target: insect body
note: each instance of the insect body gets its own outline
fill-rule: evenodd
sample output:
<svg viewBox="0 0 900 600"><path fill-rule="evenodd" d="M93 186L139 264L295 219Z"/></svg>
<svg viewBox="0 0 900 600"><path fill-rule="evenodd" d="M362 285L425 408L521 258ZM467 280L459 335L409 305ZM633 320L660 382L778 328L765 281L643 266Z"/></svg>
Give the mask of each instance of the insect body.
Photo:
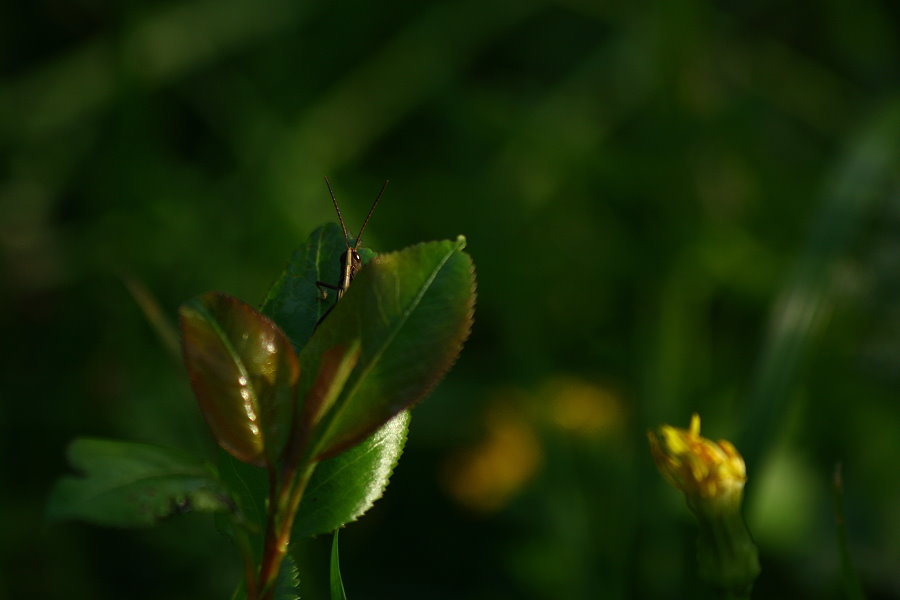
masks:
<svg viewBox="0 0 900 600"><path fill-rule="evenodd" d="M336 301L320 318L317 325L327 316L346 291L350 284L362 265L358 250L360 246L363 232L389 182L386 180L373 203L365 220L361 227L353 245L351 246L349 235L331 185L327 177L324 178L335 208L345 238L346 250L340 257L340 278L336 286L325 282L317 281L316 285L322 292L323 299L327 298L327 293L323 288L331 289L336 291Z"/></svg>

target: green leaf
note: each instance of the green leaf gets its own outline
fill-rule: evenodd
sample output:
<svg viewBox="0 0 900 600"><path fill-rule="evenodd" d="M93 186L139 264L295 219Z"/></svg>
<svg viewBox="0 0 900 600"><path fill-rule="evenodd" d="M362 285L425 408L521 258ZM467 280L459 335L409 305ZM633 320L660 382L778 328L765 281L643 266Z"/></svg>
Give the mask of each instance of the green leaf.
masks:
<svg viewBox="0 0 900 600"><path fill-rule="evenodd" d="M338 536L339 538L339 530L334 530L332 546L330 566L330 600L347 600L346 593L343 584L340 570L339 547Z"/></svg>
<svg viewBox="0 0 900 600"><path fill-rule="evenodd" d="M274 593L272 597L273 600L300 600L299 587L299 571L295 561L292 556L286 555L282 563L275 586ZM242 582L232 595L231 600L246 600L246 582Z"/></svg>
<svg viewBox="0 0 900 600"><path fill-rule="evenodd" d="M406 439L410 420L409 411L403 411L360 444L343 453L319 463L306 489L295 520L293 532L294 537L305 537L326 533L354 521L362 515L383 495L393 471L401 456Z"/></svg>
<svg viewBox="0 0 900 600"><path fill-rule="evenodd" d="M277 460L292 429L299 365L290 341L276 324L249 305L223 293L211 292L185 303L180 310L184 358L189 372L193 389L205 418L219 444L239 460L260 466L273 463Z"/></svg>
<svg viewBox="0 0 900 600"><path fill-rule="evenodd" d="M303 411L301 422L307 430L311 430L334 403L342 390L353 369L358 362L361 348L359 340L353 340L349 346L339 346L326 350L321 357L319 364L319 372L303 403Z"/></svg>
<svg viewBox="0 0 900 600"><path fill-rule="evenodd" d="M236 508L233 515L217 517L217 524L221 532L233 536L232 527L238 526L251 535L261 537L265 529L266 517L266 505L269 488L268 475L266 471L238 460L223 449L217 453L215 462L220 481L229 491Z"/></svg>
<svg viewBox="0 0 900 600"><path fill-rule="evenodd" d="M357 338L361 343L360 357L343 390L314 433L314 455L319 459L333 456L363 439L399 412L424 398L452 366L471 327L475 296L474 268L470 257L462 251L466 241L460 236L459 240L424 243L391 254L382 254L361 270L340 303L317 329L301 353L301 362L305 369L300 390L310 390L324 353L331 348L351 345Z"/></svg>
<svg viewBox="0 0 900 600"><path fill-rule="evenodd" d="M84 473L84 476L64 476L56 485L51 493L47 509L48 518L52 520L78 519L101 525L124 527L150 526L169 516L194 511L204 512L231 511L233 504L228 494L208 466L185 454L169 449L137 443L108 440L82 438L71 442L68 451L68 458L72 467Z"/></svg>
<svg viewBox="0 0 900 600"><path fill-rule="evenodd" d="M314 230L306 242L295 250L288 265L270 289L263 303L261 311L278 323L291 340L298 352L307 343L321 317L336 301L336 292L328 289L328 297L323 301L316 283L321 282L336 285L340 278L340 259L346 248L346 242L340 227L335 223L328 223ZM375 251L360 247L359 252L363 265L375 257Z"/></svg>
<svg viewBox="0 0 900 600"><path fill-rule="evenodd" d="M299 572L296 564L292 556L286 555L283 560L281 566L276 583L274 593L273 600L300 600L299 589Z"/></svg>
<svg viewBox="0 0 900 600"><path fill-rule="evenodd" d="M340 272L339 257L346 249L346 243L340 227L335 223L328 223L314 230L306 242L295 250L288 265L270 289L263 303L261 311L278 323L291 340L298 351L306 344L320 318L334 301L337 295L329 291L329 299L322 301L316 281L334 284L338 283Z"/></svg>

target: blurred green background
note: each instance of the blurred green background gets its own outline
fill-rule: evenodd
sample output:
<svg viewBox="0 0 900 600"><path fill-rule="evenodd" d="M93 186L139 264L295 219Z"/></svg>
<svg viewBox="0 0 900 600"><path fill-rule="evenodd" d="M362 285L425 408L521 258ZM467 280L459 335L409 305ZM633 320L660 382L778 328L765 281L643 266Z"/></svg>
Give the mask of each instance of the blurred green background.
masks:
<svg viewBox="0 0 900 600"><path fill-rule="evenodd" d="M0 598L226 598L240 577L236 553L205 516L179 517L148 531L116 531L75 523L47 526L41 513L52 482L66 471L64 447L76 435L106 436L179 447L212 456L213 450L180 365L172 359L122 282L128 277L153 295L169 318L184 299L215 288L258 303L295 248L315 226L335 218L321 176L330 175L352 230L358 227L384 178L392 181L364 239L378 252L465 233L479 273L476 325L459 362L432 397L414 411L410 442L384 499L342 534L344 582L353 598L707 598L695 574L693 521L680 496L657 476L647 449L645 430L665 422L686 428L692 410L702 414L705 435L733 440L748 459L747 516L763 554L756 598L842 598L830 484L835 462L843 461L850 546L870 598L900 598L900 307L900 6L888 0L801 2L594 2L587 1L293 2L288 0L40 1L0 4L0 240L3 408L0 412ZM328 539L298 545L306 598L324 598Z"/></svg>

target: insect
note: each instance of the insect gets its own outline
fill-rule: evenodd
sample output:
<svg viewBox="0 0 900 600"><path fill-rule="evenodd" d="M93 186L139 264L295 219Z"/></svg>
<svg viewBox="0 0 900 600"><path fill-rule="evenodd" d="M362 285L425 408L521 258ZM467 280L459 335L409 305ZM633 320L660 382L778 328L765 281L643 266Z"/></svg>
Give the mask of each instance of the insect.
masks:
<svg viewBox="0 0 900 600"><path fill-rule="evenodd" d="M322 300L327 298L327 289L336 290L336 300L319 319L317 325L321 323L334 307L349 287L351 282L362 266L361 258L357 250L360 246L363 232L389 182L386 180L374 201L361 227L353 245L351 247L350 238L343 217L330 182L326 175L325 180L345 238L346 251L342 253L340 260L340 277L337 285L331 284L317 280L316 285L322 293Z"/></svg>

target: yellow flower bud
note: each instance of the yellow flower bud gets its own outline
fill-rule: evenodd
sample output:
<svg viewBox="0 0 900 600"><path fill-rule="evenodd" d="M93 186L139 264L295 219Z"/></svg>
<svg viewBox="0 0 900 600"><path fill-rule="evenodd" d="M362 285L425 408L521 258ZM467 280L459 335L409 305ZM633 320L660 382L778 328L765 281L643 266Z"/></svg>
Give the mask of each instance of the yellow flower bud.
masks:
<svg viewBox="0 0 900 600"><path fill-rule="evenodd" d="M683 492L692 508L711 510L739 507L746 477L746 468L742 457L731 443L726 440L712 441L700 435L700 417L695 412L691 419L690 428L686 430L666 425L648 433L651 451L656 465L666 480Z"/></svg>
<svg viewBox="0 0 900 600"><path fill-rule="evenodd" d="M759 573L758 552L741 514L741 505L744 485L747 478L745 464L742 457L731 443L725 440L714 442L700 435L700 417L695 413L687 430L666 425L648 433L651 453L658 468L666 480L684 493L689 507L697 518L699 529L697 550L701 576L724 592L728 597L748 598L754 581Z"/></svg>

